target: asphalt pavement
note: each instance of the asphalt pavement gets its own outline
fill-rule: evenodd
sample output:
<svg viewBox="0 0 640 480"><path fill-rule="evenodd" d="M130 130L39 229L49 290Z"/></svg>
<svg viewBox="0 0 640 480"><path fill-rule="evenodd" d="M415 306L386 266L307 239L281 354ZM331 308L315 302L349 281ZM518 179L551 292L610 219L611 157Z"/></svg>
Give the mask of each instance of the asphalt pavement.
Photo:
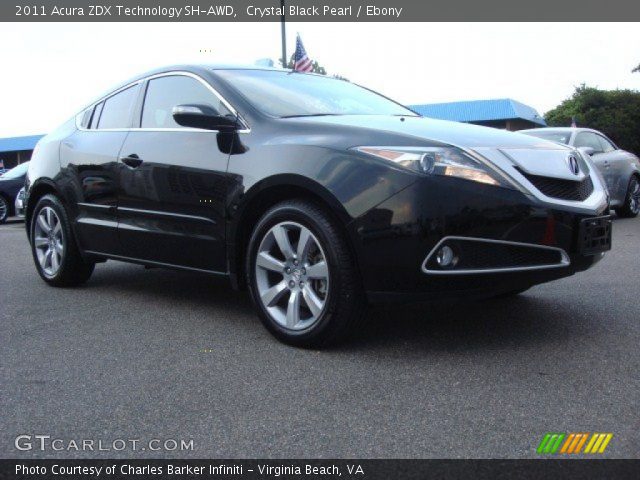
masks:
<svg viewBox="0 0 640 480"><path fill-rule="evenodd" d="M353 458L536 457L536 448L545 432L611 432L614 436L602 457L640 457L640 220L614 220L613 250L593 269L569 278L536 287L519 297L458 304L389 307L372 310L367 326L353 342L327 351L300 350L280 344L267 333L254 314L247 294L235 292L223 281L200 274L154 269L110 261L97 267L87 286L73 289L51 289L36 275L22 223L0 225L0 458L132 457ZM192 449L151 451L149 439L192 442ZM35 435L44 435L60 441L41 450ZM73 447L83 440L95 440L94 451ZM129 446L120 452L118 440L125 440ZM129 440L141 440L133 452ZM96 451L98 442L110 450Z"/></svg>

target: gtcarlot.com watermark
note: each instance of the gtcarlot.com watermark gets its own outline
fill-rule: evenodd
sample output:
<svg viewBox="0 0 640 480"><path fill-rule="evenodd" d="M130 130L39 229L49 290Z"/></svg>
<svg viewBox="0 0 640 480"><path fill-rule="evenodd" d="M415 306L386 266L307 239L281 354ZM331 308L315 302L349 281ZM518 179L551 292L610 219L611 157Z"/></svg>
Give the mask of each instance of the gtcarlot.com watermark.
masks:
<svg viewBox="0 0 640 480"><path fill-rule="evenodd" d="M132 439L126 439L120 438L111 440L86 438L80 439L66 439L53 437L49 435L33 434L21 434L16 437L14 443L15 448L20 451L58 451L62 452L77 451L114 452L121 451L194 451L194 439L185 440L181 439Z"/></svg>

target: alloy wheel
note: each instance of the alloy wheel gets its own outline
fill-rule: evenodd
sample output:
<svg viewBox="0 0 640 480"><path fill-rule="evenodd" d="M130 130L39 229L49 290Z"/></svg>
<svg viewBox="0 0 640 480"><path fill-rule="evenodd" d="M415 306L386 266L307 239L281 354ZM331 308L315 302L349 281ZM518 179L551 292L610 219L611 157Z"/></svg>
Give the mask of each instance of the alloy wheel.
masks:
<svg viewBox="0 0 640 480"><path fill-rule="evenodd" d="M634 177L629 188L629 210L635 215L640 213L640 182Z"/></svg>
<svg viewBox="0 0 640 480"><path fill-rule="evenodd" d="M301 330L309 328L317 322L326 304L329 292L329 269L325 254L319 241L307 227L294 222L282 222L272 227L263 238L259 246L255 263L255 271L258 294L261 302L269 314L281 327L291 330Z"/></svg>
<svg viewBox="0 0 640 480"><path fill-rule="evenodd" d="M63 259L64 251L64 239L62 225L60 219L54 210L48 206L44 206L38 213L34 230L34 236L33 240L38 261L41 268L46 276L51 277L55 276L59 270Z"/></svg>
<svg viewBox="0 0 640 480"><path fill-rule="evenodd" d="M0 222L4 221L8 215L8 205L4 197L0 196Z"/></svg>

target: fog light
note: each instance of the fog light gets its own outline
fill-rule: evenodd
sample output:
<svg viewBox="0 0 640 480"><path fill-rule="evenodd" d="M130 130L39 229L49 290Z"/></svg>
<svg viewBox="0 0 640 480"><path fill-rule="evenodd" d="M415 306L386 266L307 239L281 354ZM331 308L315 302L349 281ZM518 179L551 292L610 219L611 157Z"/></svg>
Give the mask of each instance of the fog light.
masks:
<svg viewBox="0 0 640 480"><path fill-rule="evenodd" d="M448 246L442 246L438 251L436 257L437 264L442 268L450 268L455 266L458 260L454 253L453 249Z"/></svg>

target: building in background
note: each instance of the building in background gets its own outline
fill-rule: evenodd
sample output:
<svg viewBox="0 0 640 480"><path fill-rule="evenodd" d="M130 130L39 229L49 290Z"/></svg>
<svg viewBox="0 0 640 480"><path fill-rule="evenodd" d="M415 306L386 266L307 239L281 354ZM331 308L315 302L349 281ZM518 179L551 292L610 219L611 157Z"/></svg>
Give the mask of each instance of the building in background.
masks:
<svg viewBox="0 0 640 480"><path fill-rule="evenodd" d="M544 119L534 108L512 99L493 99L491 100L481 100L441 103L416 105L408 105L411 109L426 117L468 123L513 131L546 126Z"/></svg>
<svg viewBox="0 0 640 480"><path fill-rule="evenodd" d="M45 135L33 135L29 136L12 137L4 138L0 138L0 169L3 162L5 169L9 169L14 167L19 164L30 160L32 154L36 144Z"/></svg>

